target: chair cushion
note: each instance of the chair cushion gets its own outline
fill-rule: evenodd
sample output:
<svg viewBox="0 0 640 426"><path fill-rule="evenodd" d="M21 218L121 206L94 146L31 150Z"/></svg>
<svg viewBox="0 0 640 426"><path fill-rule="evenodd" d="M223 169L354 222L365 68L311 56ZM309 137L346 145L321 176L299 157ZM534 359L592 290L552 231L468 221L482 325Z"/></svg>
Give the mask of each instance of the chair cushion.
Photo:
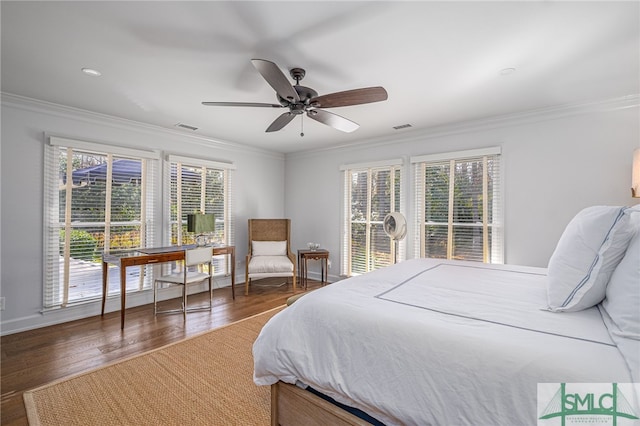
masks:
<svg viewBox="0 0 640 426"><path fill-rule="evenodd" d="M287 241L252 241L252 256L287 256Z"/></svg>
<svg viewBox="0 0 640 426"><path fill-rule="evenodd" d="M293 264L287 256L267 256L264 255L260 256L252 256L248 266L248 270L249 274L260 273L293 273Z"/></svg>
<svg viewBox="0 0 640 426"><path fill-rule="evenodd" d="M176 284L183 284L184 278L183 272L179 272L168 275L164 275L156 279L157 282L166 282ZM187 274L187 284L190 284L208 279L209 275L205 273L194 271L188 271Z"/></svg>

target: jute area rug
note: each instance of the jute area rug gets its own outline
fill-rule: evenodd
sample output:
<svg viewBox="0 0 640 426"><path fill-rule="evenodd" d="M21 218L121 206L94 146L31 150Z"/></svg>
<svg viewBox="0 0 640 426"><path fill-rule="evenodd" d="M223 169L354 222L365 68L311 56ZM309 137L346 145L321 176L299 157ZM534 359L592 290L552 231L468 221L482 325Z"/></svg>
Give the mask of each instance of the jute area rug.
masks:
<svg viewBox="0 0 640 426"><path fill-rule="evenodd" d="M253 383L253 367L252 346L263 325L283 307L280 307L155 350L25 392L24 397L29 423L35 425L270 425L270 389L266 386L258 386Z"/></svg>

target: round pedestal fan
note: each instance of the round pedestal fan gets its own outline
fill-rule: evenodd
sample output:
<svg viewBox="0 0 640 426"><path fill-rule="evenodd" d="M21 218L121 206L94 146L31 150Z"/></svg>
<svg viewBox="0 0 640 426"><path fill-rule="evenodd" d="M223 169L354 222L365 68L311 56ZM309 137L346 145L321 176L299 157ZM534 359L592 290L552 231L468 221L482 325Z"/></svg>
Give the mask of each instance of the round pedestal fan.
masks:
<svg viewBox="0 0 640 426"><path fill-rule="evenodd" d="M397 256L399 245L399 241L403 239L406 235L407 231L406 220L402 214L398 212L391 212L385 216L383 223L383 228L386 234L393 240L395 244L394 251L394 264L397 263Z"/></svg>

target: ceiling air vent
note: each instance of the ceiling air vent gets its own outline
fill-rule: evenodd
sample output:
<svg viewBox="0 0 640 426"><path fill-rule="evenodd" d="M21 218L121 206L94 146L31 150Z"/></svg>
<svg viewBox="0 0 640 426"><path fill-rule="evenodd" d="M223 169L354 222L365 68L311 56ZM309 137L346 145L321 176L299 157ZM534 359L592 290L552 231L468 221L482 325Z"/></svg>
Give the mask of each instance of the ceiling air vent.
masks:
<svg viewBox="0 0 640 426"><path fill-rule="evenodd" d="M175 125L176 127L192 131L194 131L198 129L197 127L192 126L181 123L179 123Z"/></svg>
<svg viewBox="0 0 640 426"><path fill-rule="evenodd" d="M393 129L398 130L412 127L412 125L410 124L404 124L402 125L394 126Z"/></svg>

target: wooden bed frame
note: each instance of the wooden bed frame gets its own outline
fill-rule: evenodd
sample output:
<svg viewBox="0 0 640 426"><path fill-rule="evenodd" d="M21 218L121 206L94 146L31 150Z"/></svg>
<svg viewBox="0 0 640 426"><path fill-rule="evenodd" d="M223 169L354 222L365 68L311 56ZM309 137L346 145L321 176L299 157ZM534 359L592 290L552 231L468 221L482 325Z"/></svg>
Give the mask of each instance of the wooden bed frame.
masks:
<svg viewBox="0 0 640 426"><path fill-rule="evenodd" d="M328 425L337 426L371 426L371 424L310 392L294 385L278 382L271 386L271 426L295 426L303 424L307 426L324 426Z"/></svg>

